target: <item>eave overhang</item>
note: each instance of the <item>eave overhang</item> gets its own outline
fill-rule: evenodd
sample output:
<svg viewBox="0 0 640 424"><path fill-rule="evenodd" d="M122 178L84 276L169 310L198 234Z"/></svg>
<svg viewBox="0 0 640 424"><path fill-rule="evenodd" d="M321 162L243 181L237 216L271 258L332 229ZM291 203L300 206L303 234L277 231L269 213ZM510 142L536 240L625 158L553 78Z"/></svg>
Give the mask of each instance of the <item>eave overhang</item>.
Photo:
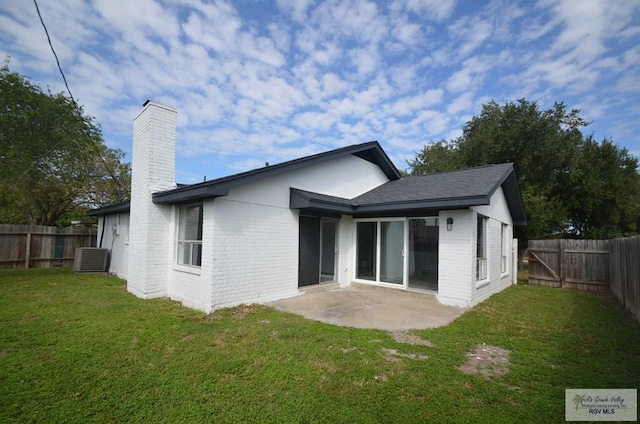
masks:
<svg viewBox="0 0 640 424"><path fill-rule="evenodd" d="M355 218L378 216L412 216L422 214L431 214L436 211L440 210L467 209L472 206L488 205L491 197L485 196L479 196L460 198L439 199L375 204L355 204L346 199L290 188L290 208L313 213L325 213L333 215L351 215Z"/></svg>
<svg viewBox="0 0 640 424"><path fill-rule="evenodd" d="M127 202L122 202L103 207L91 210L86 213L87 216L101 216L111 214L129 212L130 210L130 202L126 201Z"/></svg>
<svg viewBox="0 0 640 424"><path fill-rule="evenodd" d="M228 195L229 186L219 185L211 185L201 184L199 185L193 185L162 192L157 192L152 194L152 201L156 204L174 204L194 202L200 200L226 196Z"/></svg>

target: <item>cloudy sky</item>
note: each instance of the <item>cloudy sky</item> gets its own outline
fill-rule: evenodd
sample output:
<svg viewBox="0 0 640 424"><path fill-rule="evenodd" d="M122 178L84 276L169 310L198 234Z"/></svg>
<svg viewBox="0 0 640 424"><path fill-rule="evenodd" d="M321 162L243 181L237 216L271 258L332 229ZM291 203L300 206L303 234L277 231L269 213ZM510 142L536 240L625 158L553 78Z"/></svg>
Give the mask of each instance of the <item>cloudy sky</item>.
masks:
<svg viewBox="0 0 640 424"><path fill-rule="evenodd" d="M461 126L480 111L481 105L493 99L501 103L523 97L548 108L557 100L582 110L582 116L594 123L586 130L600 140L606 136L640 156L640 0L542 0L538 1L414 0L373 1L253 0L39 0L39 5L73 95L101 125L107 145L125 150L130 161L132 120L147 98L170 105L179 110L177 153L177 180L185 184L218 177L355 143L378 140L400 170L425 143L461 135ZM3 0L0 4L0 55L10 58L10 70L29 76L34 83L57 92L65 90L32 0Z"/></svg>

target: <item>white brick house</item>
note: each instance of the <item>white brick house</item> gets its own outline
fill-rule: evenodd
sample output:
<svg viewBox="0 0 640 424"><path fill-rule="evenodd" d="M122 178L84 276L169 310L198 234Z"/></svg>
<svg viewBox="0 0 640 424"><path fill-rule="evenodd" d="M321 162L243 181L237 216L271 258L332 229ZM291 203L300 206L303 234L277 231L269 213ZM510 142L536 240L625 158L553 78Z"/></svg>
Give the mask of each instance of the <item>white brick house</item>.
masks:
<svg viewBox="0 0 640 424"><path fill-rule="evenodd" d="M174 168L176 110L150 101L135 119L131 202L100 208L89 213L99 217L98 245L111 249L110 272L127 280L128 291L142 298L171 297L190 307L209 312L217 308L247 303L266 302L298 295L305 286L333 281L345 287L355 282L406 290L432 291L442 303L466 307L477 303L514 282L513 225L526 225L526 219L512 164L502 164L418 177L403 178L377 142L354 145L239 174L187 186L176 186Z"/></svg>

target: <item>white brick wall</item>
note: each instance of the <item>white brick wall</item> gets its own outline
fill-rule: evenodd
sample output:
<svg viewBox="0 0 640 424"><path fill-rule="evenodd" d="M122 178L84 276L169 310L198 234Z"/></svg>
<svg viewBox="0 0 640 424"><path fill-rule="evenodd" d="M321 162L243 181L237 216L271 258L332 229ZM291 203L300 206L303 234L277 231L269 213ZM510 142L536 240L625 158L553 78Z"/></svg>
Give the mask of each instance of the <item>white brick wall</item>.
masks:
<svg viewBox="0 0 640 424"><path fill-rule="evenodd" d="M297 295L298 269L298 212L285 207L267 206L233 200L228 198L219 198L214 201L213 224L212 254L208 259L212 263L213 289L211 301L213 309L243 303L264 302Z"/></svg>
<svg viewBox="0 0 640 424"><path fill-rule="evenodd" d="M289 208L290 192L289 188L293 188L350 199L374 188L389 180L378 166L357 157L349 155L270 177L263 180L232 189L228 198L252 203Z"/></svg>
<svg viewBox="0 0 640 424"><path fill-rule="evenodd" d="M511 225L512 221L504 194L502 188L498 188L491 198L490 205L472 207L471 209L485 216L490 217L505 223Z"/></svg>
<svg viewBox="0 0 640 424"><path fill-rule="evenodd" d="M488 221L488 241L489 245L488 260L488 275L489 283L479 286L472 291L472 303L476 304L484 300L493 294L502 290L511 284L511 273L502 274L501 269L501 230L502 222L491 218ZM510 268L510 252L511 236L508 235L507 257L508 269Z"/></svg>
<svg viewBox="0 0 640 424"><path fill-rule="evenodd" d="M475 255L475 214L470 210L456 210L454 211L440 211L439 216L438 292L437 299L444 304L464 307L471 306L472 296L472 286L475 281L474 267ZM450 217L454 219L452 230L447 231L446 220Z"/></svg>
<svg viewBox="0 0 640 424"><path fill-rule="evenodd" d="M213 200L204 200L203 205L203 215L202 266L199 268L177 265L177 246L179 211L179 206L173 206L173 214L170 234L172 234L170 249L170 265L168 287L168 296L172 299L180 301L186 306L209 313L213 310L211 303L212 281L212 254L213 250L212 243L213 236L212 232L213 224Z"/></svg>
<svg viewBox="0 0 640 424"><path fill-rule="evenodd" d="M167 295L167 275L170 265L169 250L171 236L169 231L172 215L170 206L152 204L152 192L175 187L175 137L177 113L174 109L149 101L142 111L134 120L133 152L130 223L130 245L128 290L138 296L145 298L162 297Z"/></svg>
<svg viewBox="0 0 640 424"><path fill-rule="evenodd" d="M511 249L513 234L513 227L511 218L503 191L500 187L492 197L490 206L480 206L471 208L476 212L488 217L488 227L487 232L489 249L488 254L488 284L475 285L476 287L472 292L472 304L476 304L486 299L493 294L502 290L512 284L512 264ZM503 223L507 225L507 234L505 235L507 242L506 250L507 256L507 273L501 273L501 257L502 253L501 244L501 232Z"/></svg>

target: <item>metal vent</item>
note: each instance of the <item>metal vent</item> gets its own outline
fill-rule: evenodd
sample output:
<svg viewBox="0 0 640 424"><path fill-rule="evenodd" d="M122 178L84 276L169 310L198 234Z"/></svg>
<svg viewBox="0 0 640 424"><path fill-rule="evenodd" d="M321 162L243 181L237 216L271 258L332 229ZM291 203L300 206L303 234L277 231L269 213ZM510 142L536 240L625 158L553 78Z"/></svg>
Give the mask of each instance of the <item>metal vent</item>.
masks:
<svg viewBox="0 0 640 424"><path fill-rule="evenodd" d="M74 271L79 272L101 272L106 271L108 255L108 249L104 248L83 247L81 248L77 248L75 252L74 263Z"/></svg>

